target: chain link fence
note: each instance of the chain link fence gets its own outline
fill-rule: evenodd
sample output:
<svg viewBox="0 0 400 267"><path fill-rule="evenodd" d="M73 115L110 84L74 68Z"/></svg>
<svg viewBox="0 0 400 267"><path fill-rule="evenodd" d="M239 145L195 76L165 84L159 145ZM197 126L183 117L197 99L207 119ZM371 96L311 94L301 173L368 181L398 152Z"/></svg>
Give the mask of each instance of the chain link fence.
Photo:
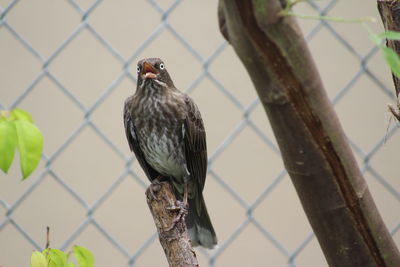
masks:
<svg viewBox="0 0 400 267"><path fill-rule="evenodd" d="M262 109L245 71L229 46L219 35L216 14L217 3L206 1L194 3L187 1L114 1L7 1L1 0L0 7L0 109L25 108L31 112L45 135L43 159L37 171L27 181L21 182L16 161L9 175L0 176L0 264L7 267L28 265L31 250L43 250L46 224L51 226L52 246L66 250L75 244L86 246L94 252L98 266L158 266L166 264L142 193L148 184L123 137L122 112L123 99L133 93L136 84L135 62L142 57L161 56L165 61L177 86L192 95L202 111L208 133L209 165L205 196L219 239L219 247L212 251L198 249L201 266L325 266L326 262L304 215L280 158L280 153ZM388 116L384 116L384 103L395 101L390 74L376 47L366 41L367 35L359 25L339 25L324 21L300 21L303 30L358 161L390 231L400 245L400 182L396 164L399 148L398 126L392 123L385 133ZM356 1L340 4L337 0L304 3L296 11L319 15L354 16L351 7ZM371 12L378 18L374 5L358 12Z"/></svg>

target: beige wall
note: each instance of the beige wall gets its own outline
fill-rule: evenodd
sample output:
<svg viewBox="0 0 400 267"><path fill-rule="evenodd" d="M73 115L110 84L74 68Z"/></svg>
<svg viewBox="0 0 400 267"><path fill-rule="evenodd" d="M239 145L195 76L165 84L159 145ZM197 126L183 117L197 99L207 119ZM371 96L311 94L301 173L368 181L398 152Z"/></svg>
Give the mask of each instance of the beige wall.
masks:
<svg viewBox="0 0 400 267"><path fill-rule="evenodd" d="M86 221L86 210L56 179L61 179L91 207L125 171L125 161L107 145L90 125L85 125L75 139L55 158L46 173L45 160L27 181L21 182L17 161L8 175L0 174L0 199L11 206L38 180L38 185L14 211L10 217L40 245L45 243L45 227L50 225L52 246L59 247ZM122 107L124 99L135 91L135 84L127 76L118 81L123 69L122 63L103 47L88 29L84 27L52 61L47 70L88 109L115 82L115 87L107 97L94 111L90 119L116 146L127 160L130 155L122 127ZM283 165L278 154L269 149L248 125L213 163L212 168L250 206L282 171ZM127 175L93 213L93 219L131 254L135 253L154 232L153 223L145 202L144 189L132 176ZM35 1L19 1L6 17L6 22L46 59L80 26L81 16L67 1L39 0ZM91 12L88 22L126 60L160 24L160 14L146 1L127 1L103 1ZM346 133L366 154L385 136L388 119L386 104L392 101L367 75L363 75L335 107ZM51 157L70 136L85 122L84 113L48 76L42 77L19 106L30 111L44 135L46 156ZM256 221L271 233L289 252L293 252L309 234L311 230L289 178L285 176L265 199L258 205L253 214ZM9 107L42 71L42 62L20 44L5 26L0 27L0 104ZM182 1L170 15L168 22L203 58L208 58L223 41L218 31L215 1ZM242 121L242 112L206 77L197 86L192 95L202 111L207 130L209 155L214 152ZM360 69L360 62L324 27L309 43L330 97L335 97L338 93ZM250 222L216 260L216 266L286 266L288 259ZM163 30L151 43L145 46L129 68L135 76L135 63L140 57L162 57L177 87L184 91L190 86L202 69L201 65L168 30ZM205 190L206 201L221 244L226 242L246 218L246 211L237 201L213 176L209 175ZM257 97L246 72L231 48L227 46L210 65L209 71L246 107ZM89 223L71 243L88 247L95 255L98 266L127 266L127 258L116 249L93 224ZM30 254L34 248L16 229L11 222L0 231L0 264L4 267L28 266ZM398 171L400 132L395 132L370 160L370 166L399 192L400 182ZM367 171L365 176L388 228L392 229L400 223L400 202ZM358 24L330 24L362 57L373 47L364 28ZM378 16L374 2L361 5L358 0L337 2L329 15L347 17ZM317 242L315 237L295 259L296 266L327 266ZM136 266L166 266L159 242L155 240L137 259ZM378 52L368 62L367 67L389 90L393 90L389 71ZM257 105L250 117L253 123L275 143L270 127L261 106ZM319 22L301 20L300 24L306 34ZM295 10L304 14L316 14L306 3ZM132 168L146 184L147 182L136 162ZM0 224L6 219L6 209L0 205ZM201 250L198 254L202 266L206 266L207 258ZM76 1L85 10L93 1ZM383 31L379 23L368 25L377 32ZM162 7L167 8L173 1L159 1ZM10 1L0 0L0 6L4 8ZM393 237L400 244L399 230ZM362 157L357 154L357 159L363 167ZM328 1L317 1L322 7Z"/></svg>

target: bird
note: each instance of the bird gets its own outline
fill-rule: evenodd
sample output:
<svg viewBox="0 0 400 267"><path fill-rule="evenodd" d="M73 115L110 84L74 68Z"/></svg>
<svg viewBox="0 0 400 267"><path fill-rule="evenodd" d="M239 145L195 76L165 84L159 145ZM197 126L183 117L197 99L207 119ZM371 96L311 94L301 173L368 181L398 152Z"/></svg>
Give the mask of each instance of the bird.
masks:
<svg viewBox="0 0 400 267"><path fill-rule="evenodd" d="M207 170L207 157L206 134L203 121L199 110L193 99L176 88L167 70L164 62L158 58L147 58L139 61L137 65L137 85L135 93L125 100L123 114L125 131L130 150L134 152L136 158L148 179L153 183L165 178L172 184L176 198L188 206L185 220L192 246L200 246L211 249L217 245L217 237L209 216L203 196L203 191L205 183Z"/></svg>

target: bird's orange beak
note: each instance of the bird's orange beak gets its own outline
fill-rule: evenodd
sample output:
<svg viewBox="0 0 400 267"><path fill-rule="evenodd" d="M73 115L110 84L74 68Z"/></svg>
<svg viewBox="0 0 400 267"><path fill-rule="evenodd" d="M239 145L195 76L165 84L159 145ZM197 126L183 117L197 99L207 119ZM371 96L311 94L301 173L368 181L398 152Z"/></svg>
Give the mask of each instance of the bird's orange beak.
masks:
<svg viewBox="0 0 400 267"><path fill-rule="evenodd" d="M144 61L141 73L142 76L143 74L146 79L148 78L152 79L156 78L157 74L157 73L156 69L149 63L145 62Z"/></svg>

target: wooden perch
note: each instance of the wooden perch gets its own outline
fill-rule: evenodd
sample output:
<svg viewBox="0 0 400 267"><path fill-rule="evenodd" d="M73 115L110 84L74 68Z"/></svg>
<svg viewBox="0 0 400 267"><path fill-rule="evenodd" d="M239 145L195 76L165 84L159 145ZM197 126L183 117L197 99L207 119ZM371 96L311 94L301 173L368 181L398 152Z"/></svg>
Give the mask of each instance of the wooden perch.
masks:
<svg viewBox="0 0 400 267"><path fill-rule="evenodd" d="M146 191L146 199L154 220L158 233L160 242L164 251L170 267L192 267L199 266L194 250L192 248L188 234L184 218L186 216L181 216L178 221L174 222L179 214L179 208L176 207L176 199L171 186L168 182L161 182L156 184L151 184Z"/></svg>
<svg viewBox="0 0 400 267"><path fill-rule="evenodd" d="M400 1L396 0L378 0L377 2L378 8L385 30L389 31L393 31L400 32ZM400 92L400 79L396 75L392 73L395 89L397 100L398 101L396 106L389 104L388 107L391 112L396 118L400 122L400 104L399 100ZM394 40L387 40L386 46L394 50L400 57L400 41Z"/></svg>
<svg viewBox="0 0 400 267"><path fill-rule="evenodd" d="M391 236L381 218L347 141L337 117L327 96L315 65L295 18L281 15L287 3L283 0L220 0L218 15L222 34L230 43L246 68L250 76L269 119L280 149L285 166L295 187L303 207L321 247L330 266L345 267L361 266L365 267L388 266L400 266L400 254Z"/></svg>

